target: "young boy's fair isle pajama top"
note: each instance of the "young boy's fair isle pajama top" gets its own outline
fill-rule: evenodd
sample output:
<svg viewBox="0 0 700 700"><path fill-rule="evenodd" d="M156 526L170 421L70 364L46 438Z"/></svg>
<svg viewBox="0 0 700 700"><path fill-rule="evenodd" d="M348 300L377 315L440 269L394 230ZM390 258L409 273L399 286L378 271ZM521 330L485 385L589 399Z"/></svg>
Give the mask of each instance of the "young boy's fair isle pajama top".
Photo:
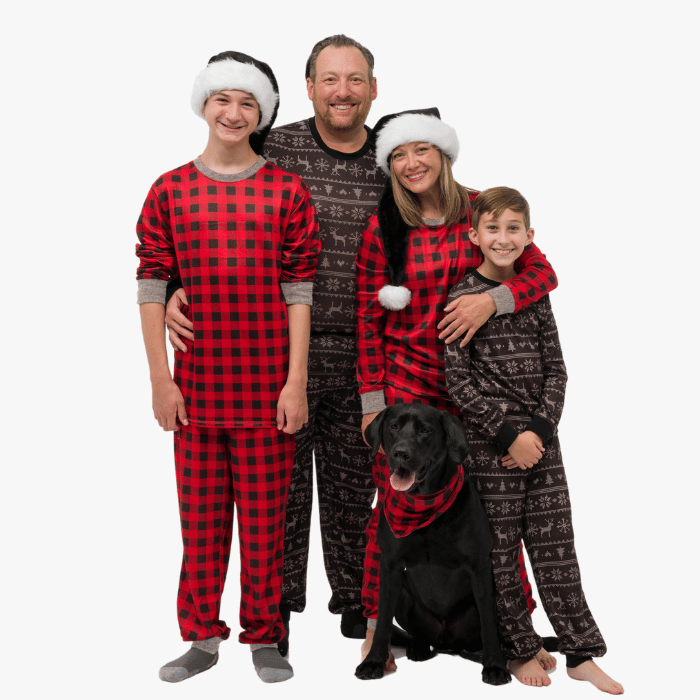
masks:
<svg viewBox="0 0 700 700"><path fill-rule="evenodd" d="M559 651L573 657L600 657L607 649L584 598L574 543L569 495L556 429L562 413L567 376L548 295L516 315L508 314L488 320L464 349L453 343L446 351L446 376L449 393L463 415L472 449L465 464L485 507L494 539L493 559L500 629L505 654L510 658L529 658L538 651L543 642L533 629L517 574L518 543L524 538L543 606L559 640ZM540 435L546 450L541 460L529 470L507 469L500 463L515 438L526 429ZM472 271L449 292L450 302L463 294L480 294L497 284Z"/></svg>
<svg viewBox="0 0 700 700"><path fill-rule="evenodd" d="M175 433L175 459L184 551L178 598L178 618L183 639L195 641L217 636L226 639L231 631L220 617L220 606L231 546L233 503L237 508L241 562L241 643L274 643L285 634L279 611L282 581L285 508L294 452L294 437L276 429L277 400L288 374L288 331L287 304L310 304L319 245L317 217L304 182L261 158L250 169L232 176L211 172L199 158L160 177L151 188L138 222L139 300L164 303L167 281L179 271L189 303L187 312L194 325L194 341L188 343L188 353L176 352L174 378L184 397L189 424Z"/></svg>
<svg viewBox="0 0 700 700"><path fill-rule="evenodd" d="M438 338L438 324L444 317L448 291L471 269L482 263L481 251L469 239L470 218L466 217L459 223L446 227L442 223L410 230L404 280L404 285L413 293L410 302L401 311L389 311L380 305L377 296L380 289L391 282L377 217L373 214L364 233L357 259L358 341L358 382L364 413L370 413L398 403L422 403L460 415L447 392L444 373L444 342ZM556 287L554 271L536 246L529 245L517 263L520 276L510 281L494 295L498 313L519 311ZM363 592L365 615L376 619L380 553L375 541L379 507L375 507L369 526ZM389 476L385 457L379 452L372 471L382 500L388 486ZM477 193L469 193L473 200Z"/></svg>

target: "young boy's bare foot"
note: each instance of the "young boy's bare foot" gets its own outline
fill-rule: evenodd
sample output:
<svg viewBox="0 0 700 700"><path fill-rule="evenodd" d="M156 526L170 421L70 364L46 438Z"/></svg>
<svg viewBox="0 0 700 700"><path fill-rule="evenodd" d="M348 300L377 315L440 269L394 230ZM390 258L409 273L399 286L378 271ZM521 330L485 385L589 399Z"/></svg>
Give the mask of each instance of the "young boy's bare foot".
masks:
<svg viewBox="0 0 700 700"><path fill-rule="evenodd" d="M366 632L366 637L362 644L361 653L362 660L365 659L371 648L375 630L368 628ZM385 672L395 672L397 668L391 648L389 648L389 656L385 665Z"/></svg>
<svg viewBox="0 0 700 700"><path fill-rule="evenodd" d="M542 647L535 656L535 658L542 668L546 671L551 670L555 668L557 664L557 660L548 652Z"/></svg>
<svg viewBox="0 0 700 700"><path fill-rule="evenodd" d="M623 694L624 690L622 685L611 678L591 659L574 668L567 668L567 674L572 678L576 680L587 681L591 683L600 690L612 694Z"/></svg>
<svg viewBox="0 0 700 700"><path fill-rule="evenodd" d="M538 661L536 657L532 657L527 660L510 660L509 665L510 672L515 676L517 680L526 685L538 687L547 686L551 684L549 677Z"/></svg>

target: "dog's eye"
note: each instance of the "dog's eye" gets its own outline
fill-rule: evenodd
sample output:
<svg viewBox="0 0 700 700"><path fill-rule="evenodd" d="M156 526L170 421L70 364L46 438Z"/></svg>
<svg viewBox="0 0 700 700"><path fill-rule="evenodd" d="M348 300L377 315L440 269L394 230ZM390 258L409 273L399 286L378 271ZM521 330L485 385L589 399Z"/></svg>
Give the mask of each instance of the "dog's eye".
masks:
<svg viewBox="0 0 700 700"><path fill-rule="evenodd" d="M426 434L430 433L431 431L429 428L425 427L424 426L421 430L421 433Z"/></svg>
<svg viewBox="0 0 700 700"><path fill-rule="evenodd" d="M390 430L396 430L398 429L398 425L394 423L389 426Z"/></svg>

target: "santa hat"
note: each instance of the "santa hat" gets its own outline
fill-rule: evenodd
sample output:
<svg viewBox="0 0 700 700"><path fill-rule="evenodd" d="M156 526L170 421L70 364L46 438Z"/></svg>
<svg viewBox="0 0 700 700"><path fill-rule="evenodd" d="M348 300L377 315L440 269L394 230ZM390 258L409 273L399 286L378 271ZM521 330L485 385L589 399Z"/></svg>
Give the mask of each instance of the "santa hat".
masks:
<svg viewBox="0 0 700 700"><path fill-rule="evenodd" d="M240 52L226 51L211 58L206 68L198 74L195 80L191 100L192 109L199 117L204 118L202 111L206 100L214 93L221 90L239 90L251 93L259 104L260 110L260 120L255 131L250 137L250 145L257 154L261 154L264 142L276 118L279 104L279 88L275 77L270 67L265 63Z"/></svg>
<svg viewBox="0 0 700 700"><path fill-rule="evenodd" d="M456 132L453 128L441 121L439 111L436 107L420 110L412 110L385 116L378 121L373 130L377 165L390 177L389 158L393 150L400 145L417 141L425 142L435 145L454 162L459 152L459 143ZM392 284L384 286L378 293L378 299L381 305L390 310L401 310L410 302L412 294L408 288L402 285L407 257L410 228L403 219L395 202L390 180L387 181L380 199L377 215L383 245Z"/></svg>

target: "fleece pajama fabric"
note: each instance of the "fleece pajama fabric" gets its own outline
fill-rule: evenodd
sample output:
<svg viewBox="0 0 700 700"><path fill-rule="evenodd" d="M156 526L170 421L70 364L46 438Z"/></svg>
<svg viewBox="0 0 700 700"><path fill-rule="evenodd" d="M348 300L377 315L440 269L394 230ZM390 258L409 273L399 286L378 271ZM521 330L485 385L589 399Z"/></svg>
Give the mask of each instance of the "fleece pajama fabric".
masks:
<svg viewBox="0 0 700 700"><path fill-rule="evenodd" d="M178 618L183 639L197 641L216 636L226 638L231 631L220 618L220 603L229 557L234 502L238 516L241 559L241 643L276 643L284 634L279 608L282 584L285 508L294 453L294 437L276 430L277 399L287 379L289 359L287 304L310 304L319 244L317 217L307 188L300 179L259 158L251 168L233 176L212 172L198 159L161 176L151 188L138 223L139 301L165 303L167 281L179 274L190 304L186 311L194 325L194 342L187 341L188 353L176 352L174 379L183 394L189 422L175 434L175 455L184 551L178 602Z"/></svg>
<svg viewBox="0 0 700 700"><path fill-rule="evenodd" d="M357 259L358 343L358 382L364 413L371 413L400 402L420 402L460 415L446 389L444 370L444 342L439 339L438 323L443 318L449 289L462 279L467 271L481 264L481 252L469 239L470 220L468 216L456 224L447 227L439 222L431 222L423 228L410 230L404 284L411 290L412 298L406 307L399 311L388 311L379 304L377 296L380 289L391 282L377 217L373 214L364 233ZM509 305L518 312L554 288L557 282L552 268L538 249L531 244L518 261L519 276L506 284ZM364 614L373 619L377 611L380 554L376 544L376 527L379 511L375 508L368 529L368 540L363 591ZM378 453L373 473L381 498L388 485L388 470L384 457ZM497 307L503 296L495 295ZM472 199L478 194L470 191Z"/></svg>

